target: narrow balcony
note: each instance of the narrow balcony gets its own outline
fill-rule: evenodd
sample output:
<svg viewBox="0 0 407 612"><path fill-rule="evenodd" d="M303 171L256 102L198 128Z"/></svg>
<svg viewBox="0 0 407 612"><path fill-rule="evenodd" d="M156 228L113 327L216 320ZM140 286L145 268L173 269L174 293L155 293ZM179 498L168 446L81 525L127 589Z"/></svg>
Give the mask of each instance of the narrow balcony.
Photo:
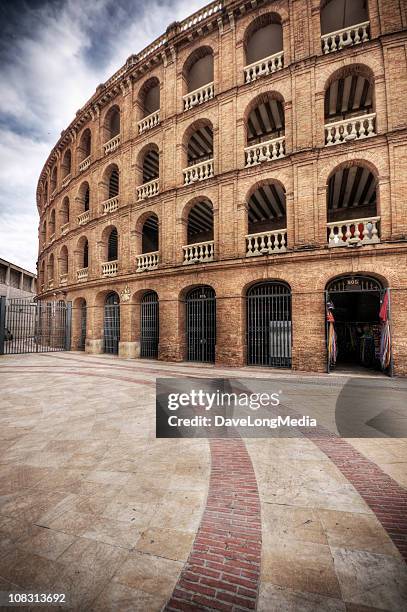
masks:
<svg viewBox="0 0 407 612"><path fill-rule="evenodd" d="M65 235L69 230L69 221L61 226L61 235Z"/></svg>
<svg viewBox="0 0 407 612"><path fill-rule="evenodd" d="M45 285L43 282L40 286L40 291L42 294L45 290Z"/></svg>
<svg viewBox="0 0 407 612"><path fill-rule="evenodd" d="M325 127L325 142L326 146L332 145L344 142L361 139L376 135L375 122L377 114L373 113L368 115L364 115L326 124Z"/></svg>
<svg viewBox="0 0 407 612"><path fill-rule="evenodd" d="M207 241L205 242L197 243L183 246L184 258L183 264L207 263L213 261L214 257L214 241Z"/></svg>
<svg viewBox="0 0 407 612"><path fill-rule="evenodd" d="M137 256L137 272L141 272L149 270L154 270L158 268L159 260L159 251L155 251L157 252L153 252L142 254Z"/></svg>
<svg viewBox="0 0 407 612"><path fill-rule="evenodd" d="M366 21L355 25L332 32L321 36L323 54L326 54L337 51L350 46L356 45L369 40L369 30L370 22Z"/></svg>
<svg viewBox="0 0 407 612"><path fill-rule="evenodd" d="M140 201L154 196L159 193L159 179L157 178L143 184L137 188L137 200Z"/></svg>
<svg viewBox="0 0 407 612"><path fill-rule="evenodd" d="M77 278L78 282L82 282L87 280L88 278L88 267L84 267L86 268L78 269L77 272Z"/></svg>
<svg viewBox="0 0 407 612"><path fill-rule="evenodd" d="M214 160L210 159L190 166L183 170L184 180L184 185L187 185L210 178L214 177Z"/></svg>
<svg viewBox="0 0 407 612"><path fill-rule="evenodd" d="M51 279L49 280L48 281L48 289L53 289L54 285L54 281L55 280Z"/></svg>
<svg viewBox="0 0 407 612"><path fill-rule="evenodd" d="M62 188L65 188L70 182L72 178L72 176L70 172L62 181Z"/></svg>
<svg viewBox="0 0 407 612"><path fill-rule="evenodd" d="M287 229L282 229L280 230L276 230L246 235L246 257L274 254L286 252L287 248Z"/></svg>
<svg viewBox="0 0 407 612"><path fill-rule="evenodd" d="M102 203L103 210L103 214L111 213L117 210L119 206L119 196L115 196L115 197L110 198Z"/></svg>
<svg viewBox="0 0 407 612"><path fill-rule="evenodd" d="M361 246L367 244L375 244L380 243L379 230L378 226L380 221L380 217L369 217L367 218L347 220L327 223L328 233L328 247L354 246Z"/></svg>
<svg viewBox="0 0 407 612"><path fill-rule="evenodd" d="M120 143L120 134L118 134L115 136L103 145L104 149L104 154L106 155L114 151L119 147Z"/></svg>
<svg viewBox="0 0 407 612"><path fill-rule="evenodd" d="M183 96L184 106L184 111L190 110L192 108L208 101L214 97L214 82L211 82Z"/></svg>
<svg viewBox="0 0 407 612"><path fill-rule="evenodd" d="M245 153L245 167L249 167L254 166L266 161L271 161L285 157L285 136L253 145L252 145L244 149Z"/></svg>
<svg viewBox="0 0 407 612"><path fill-rule="evenodd" d="M78 225L83 225L87 224L90 220L90 211L88 210L78 215L77 219L78 223Z"/></svg>
<svg viewBox="0 0 407 612"><path fill-rule="evenodd" d="M68 274L66 273L62 273L64 274L60 274L60 286L64 286L67 285L68 281Z"/></svg>
<svg viewBox="0 0 407 612"><path fill-rule="evenodd" d="M149 115L138 122L138 127L139 133L140 135L149 130L157 126L160 122L160 110L157 110Z"/></svg>
<svg viewBox="0 0 407 612"><path fill-rule="evenodd" d="M89 154L89 156L85 158L82 162L79 163L79 170L80 172L84 172L90 166L91 162L91 157Z"/></svg>
<svg viewBox="0 0 407 612"><path fill-rule="evenodd" d="M244 69L244 75L245 83L250 83L254 81L263 76L268 75L280 70L284 67L283 62L283 57L284 53L281 51L263 59L246 66Z"/></svg>
<svg viewBox="0 0 407 612"><path fill-rule="evenodd" d="M53 241L54 243L55 237L55 232L54 232L50 235L49 240L50 245Z"/></svg>
<svg viewBox="0 0 407 612"><path fill-rule="evenodd" d="M118 271L118 260L114 260L116 261L111 261L103 263L102 264L102 276L105 277L109 277L116 276Z"/></svg>

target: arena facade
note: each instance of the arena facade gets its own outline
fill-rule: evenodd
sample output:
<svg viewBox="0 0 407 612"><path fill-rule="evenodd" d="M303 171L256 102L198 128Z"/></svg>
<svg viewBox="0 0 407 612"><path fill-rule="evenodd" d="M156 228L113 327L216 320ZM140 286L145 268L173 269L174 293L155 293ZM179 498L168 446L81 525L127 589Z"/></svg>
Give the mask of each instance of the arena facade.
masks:
<svg viewBox="0 0 407 612"><path fill-rule="evenodd" d="M72 302L72 349L94 353L111 352L125 357L214 363L224 366L254 365L320 372L333 368L367 367L401 375L407 375L407 68L406 3L401 0L263 0L225 0L212 3L182 22L170 24L165 34L125 63L76 114L50 154L39 179L37 195L39 218L38 299ZM384 325L388 331L387 357L380 354Z"/></svg>

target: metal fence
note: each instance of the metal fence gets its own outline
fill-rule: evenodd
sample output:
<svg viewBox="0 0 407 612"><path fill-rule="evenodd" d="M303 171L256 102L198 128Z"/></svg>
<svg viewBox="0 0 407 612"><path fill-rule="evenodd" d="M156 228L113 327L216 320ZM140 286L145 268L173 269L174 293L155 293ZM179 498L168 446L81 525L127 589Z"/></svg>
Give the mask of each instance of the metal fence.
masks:
<svg viewBox="0 0 407 612"><path fill-rule="evenodd" d="M40 301L36 302L30 299L6 298L0 297L0 354L15 354L62 351L70 349L71 323L71 304L63 302L46 302Z"/></svg>
<svg viewBox="0 0 407 612"><path fill-rule="evenodd" d="M141 310L140 315L141 319L140 340L140 351L141 357L154 359L158 358L159 328L159 307L158 296L156 292L150 291L143 296L141 303Z"/></svg>
<svg viewBox="0 0 407 612"><path fill-rule="evenodd" d="M211 287L203 286L192 290L186 297L187 340L188 352L188 360L191 361L213 363L215 359L216 331L216 299L215 292Z"/></svg>

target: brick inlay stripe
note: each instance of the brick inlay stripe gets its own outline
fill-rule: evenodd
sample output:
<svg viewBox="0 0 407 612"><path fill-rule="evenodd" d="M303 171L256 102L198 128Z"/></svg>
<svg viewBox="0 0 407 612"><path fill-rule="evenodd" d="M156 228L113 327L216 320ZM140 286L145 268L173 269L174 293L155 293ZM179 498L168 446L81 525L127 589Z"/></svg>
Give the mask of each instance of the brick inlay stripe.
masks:
<svg viewBox="0 0 407 612"><path fill-rule="evenodd" d="M212 461L208 495L205 510L191 552L169 601L164 611L217 610L232 612L255 609L257 599L260 575L261 547L261 523L260 502L256 478L251 460L244 443L240 438L209 440Z"/></svg>

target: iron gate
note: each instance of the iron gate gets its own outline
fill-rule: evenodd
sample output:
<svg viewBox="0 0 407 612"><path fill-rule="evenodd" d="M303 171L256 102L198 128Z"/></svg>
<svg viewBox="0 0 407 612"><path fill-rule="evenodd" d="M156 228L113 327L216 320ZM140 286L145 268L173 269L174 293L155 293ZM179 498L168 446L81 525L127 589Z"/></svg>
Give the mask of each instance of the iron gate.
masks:
<svg viewBox="0 0 407 612"><path fill-rule="evenodd" d="M210 286L201 286L187 293L186 302L187 338L187 358L190 361L205 362L213 363L215 359L216 331L216 297L215 292Z"/></svg>
<svg viewBox="0 0 407 612"><path fill-rule="evenodd" d="M107 296L104 309L104 353L118 354L119 350L120 330L120 310L119 299L116 293L112 293Z"/></svg>
<svg viewBox="0 0 407 612"><path fill-rule="evenodd" d="M30 299L10 298L0 297L0 354L14 354L63 351L70 349L71 322L71 304L62 301L52 302L34 301Z"/></svg>
<svg viewBox="0 0 407 612"><path fill-rule="evenodd" d="M291 367L291 338L292 334L291 317L291 291L287 285L275 282L257 284L250 288L247 294L247 357L248 365L256 365L276 367Z"/></svg>
<svg viewBox="0 0 407 612"><path fill-rule="evenodd" d="M140 353L142 358L150 358L154 359L158 358L159 328L159 307L158 296L156 292L150 291L144 295L141 301L141 310L140 314L141 318L141 332Z"/></svg>
<svg viewBox="0 0 407 612"><path fill-rule="evenodd" d="M87 307L86 302L85 302L80 305L80 333L79 342L78 346L79 350L85 350L86 342L86 337L87 315Z"/></svg>

